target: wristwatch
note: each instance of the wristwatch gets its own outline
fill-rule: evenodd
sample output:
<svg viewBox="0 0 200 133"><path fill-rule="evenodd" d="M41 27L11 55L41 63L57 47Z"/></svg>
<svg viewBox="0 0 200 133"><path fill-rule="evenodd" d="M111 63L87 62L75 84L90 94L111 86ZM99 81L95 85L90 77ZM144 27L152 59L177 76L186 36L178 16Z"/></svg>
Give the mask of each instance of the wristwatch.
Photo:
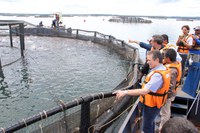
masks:
<svg viewBox="0 0 200 133"><path fill-rule="evenodd" d="M129 92L126 90L123 92L126 94Z"/></svg>

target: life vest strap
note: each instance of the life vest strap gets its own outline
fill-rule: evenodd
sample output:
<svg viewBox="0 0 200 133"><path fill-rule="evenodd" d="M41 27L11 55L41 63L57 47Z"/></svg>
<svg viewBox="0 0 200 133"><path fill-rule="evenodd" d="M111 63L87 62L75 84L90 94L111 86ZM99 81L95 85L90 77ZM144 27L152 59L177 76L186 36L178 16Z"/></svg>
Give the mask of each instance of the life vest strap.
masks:
<svg viewBox="0 0 200 133"><path fill-rule="evenodd" d="M200 50L200 49L199 45L198 47L195 46L191 48L195 50Z"/></svg>
<svg viewBox="0 0 200 133"><path fill-rule="evenodd" d="M178 50L190 50L186 47L178 47Z"/></svg>
<svg viewBox="0 0 200 133"><path fill-rule="evenodd" d="M155 96L164 96L169 92L166 92L162 94L150 92L148 94Z"/></svg>

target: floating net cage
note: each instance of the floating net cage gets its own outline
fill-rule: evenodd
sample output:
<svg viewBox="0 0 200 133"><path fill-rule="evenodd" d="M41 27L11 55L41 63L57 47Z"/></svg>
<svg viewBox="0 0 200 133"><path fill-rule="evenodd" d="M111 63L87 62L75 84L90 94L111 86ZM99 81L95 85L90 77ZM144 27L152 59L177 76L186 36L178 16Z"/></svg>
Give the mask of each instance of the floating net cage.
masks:
<svg viewBox="0 0 200 133"><path fill-rule="evenodd" d="M20 21L21 29L18 22L14 21L11 26L9 21L0 22L0 29L4 30L1 37L6 37L6 41L10 38L7 36L19 36L23 37L29 35L43 36L52 37L60 37L73 39L77 39L85 41L91 41L97 44L106 46L110 49L114 50L124 58L130 62L129 70L126 76L123 81L109 92L89 95L75 99L69 102L58 101L57 106L51 109L44 110L37 114L23 119L18 122L13 124L8 127L3 127L0 129L0 133L8 133L12 132L21 133L61 133L98 132L102 132L111 125L115 118L129 106L131 105L126 103L134 103L134 98L129 98L125 101L122 100L123 103L119 103L122 101L115 102L115 94L112 94L113 90L124 89L128 89L136 87L137 78L139 72L138 70L140 61L138 49L126 43L122 40L117 39L111 35L107 35L94 31L89 31L78 29L56 29L34 26L27 22ZM24 51L25 43L23 47L20 43L16 47L8 44L6 47L6 44L1 46L0 47L8 49L12 47L13 52L19 52L20 50ZM1 67L5 67L24 57L18 53L19 57L15 58L12 62L8 63L1 63ZM110 118L103 122L101 116L104 114L108 116L105 116ZM1 59L5 61L6 56ZM100 122L101 124L97 124ZM8 23L5 25L3 24Z"/></svg>

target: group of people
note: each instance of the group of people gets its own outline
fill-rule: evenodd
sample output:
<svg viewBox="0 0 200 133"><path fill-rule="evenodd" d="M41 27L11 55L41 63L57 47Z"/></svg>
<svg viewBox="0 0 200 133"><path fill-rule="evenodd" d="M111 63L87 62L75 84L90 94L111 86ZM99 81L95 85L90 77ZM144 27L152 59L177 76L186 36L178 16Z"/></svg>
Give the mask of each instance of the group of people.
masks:
<svg viewBox="0 0 200 133"><path fill-rule="evenodd" d="M175 98L177 91L177 89L180 84L182 76L182 71L188 56L189 58L191 54L200 55L200 27L194 27L195 34L189 34L189 26L185 25L181 28L183 32L183 35L180 35L178 39L176 44L178 48L178 52L175 45L169 44L168 37L166 34L160 35L153 35L151 39L148 44L132 40L129 40L129 43L135 43L140 45L140 47L147 49L146 61L141 70L141 74L139 80L137 81L142 82L142 87L137 89L121 90L114 92L116 95L116 99L118 100L126 95L135 96L140 96L140 105L142 109L142 115L143 119L142 124L142 131L145 133L155 133L155 120L156 116L160 114L161 119L158 132L162 132L163 125L170 119L171 113L171 103ZM180 52L187 52L185 59L185 53L183 54ZM142 79L145 75L145 79L143 82Z"/></svg>

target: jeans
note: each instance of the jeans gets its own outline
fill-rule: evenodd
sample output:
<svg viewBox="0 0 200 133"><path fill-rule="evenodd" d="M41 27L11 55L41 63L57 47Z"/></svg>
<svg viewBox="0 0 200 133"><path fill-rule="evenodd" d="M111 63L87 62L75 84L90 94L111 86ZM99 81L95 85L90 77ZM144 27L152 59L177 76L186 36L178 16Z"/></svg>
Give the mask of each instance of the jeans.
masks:
<svg viewBox="0 0 200 133"><path fill-rule="evenodd" d="M157 115L158 115L160 111L161 110L156 107L149 107L141 103L140 102L140 107L142 104L142 115L143 119L142 124L142 129L144 133L154 133L155 129L155 121L154 121Z"/></svg>

